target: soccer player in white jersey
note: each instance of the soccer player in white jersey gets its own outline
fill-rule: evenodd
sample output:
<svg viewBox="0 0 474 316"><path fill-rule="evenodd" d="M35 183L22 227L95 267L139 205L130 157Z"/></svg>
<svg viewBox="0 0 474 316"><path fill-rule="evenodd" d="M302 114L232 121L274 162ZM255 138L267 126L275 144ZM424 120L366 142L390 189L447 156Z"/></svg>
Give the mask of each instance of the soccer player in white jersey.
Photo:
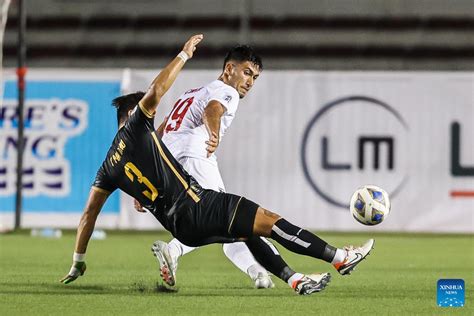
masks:
<svg viewBox="0 0 474 316"><path fill-rule="evenodd" d="M162 135L162 141L187 172L193 176L203 188L218 191L225 192L225 187L219 169L215 151L234 118L238 108L239 100L245 97L254 84L263 68L261 58L255 54L251 47L242 45L232 48L226 55L222 72L218 79L211 82L204 86L188 90L179 97L169 115L158 129ZM224 253L234 264L254 281L257 288L270 288L274 286L269 274L255 259L244 242L223 244ZM161 273L164 281L170 285L174 285L178 258L190 252L196 248L186 246L175 238L168 244L161 241L156 241L152 249L159 260ZM170 267L164 258L163 252L167 252L171 258ZM274 252L278 250L270 244Z"/></svg>

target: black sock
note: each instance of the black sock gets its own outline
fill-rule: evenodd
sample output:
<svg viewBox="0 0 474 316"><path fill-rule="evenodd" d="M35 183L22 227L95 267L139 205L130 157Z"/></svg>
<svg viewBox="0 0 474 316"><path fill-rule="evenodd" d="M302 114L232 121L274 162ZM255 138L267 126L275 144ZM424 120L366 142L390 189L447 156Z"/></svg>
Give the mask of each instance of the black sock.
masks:
<svg viewBox="0 0 474 316"><path fill-rule="evenodd" d="M255 236L250 238L245 242L250 251L254 257L265 269L281 279L286 282L295 272L291 269L283 259L276 248L267 240Z"/></svg>
<svg viewBox="0 0 474 316"><path fill-rule="evenodd" d="M331 262L334 257L337 249L329 245L321 239L308 231L296 226L281 218L274 225L271 233L271 237L283 246L289 250L296 253L309 256Z"/></svg>

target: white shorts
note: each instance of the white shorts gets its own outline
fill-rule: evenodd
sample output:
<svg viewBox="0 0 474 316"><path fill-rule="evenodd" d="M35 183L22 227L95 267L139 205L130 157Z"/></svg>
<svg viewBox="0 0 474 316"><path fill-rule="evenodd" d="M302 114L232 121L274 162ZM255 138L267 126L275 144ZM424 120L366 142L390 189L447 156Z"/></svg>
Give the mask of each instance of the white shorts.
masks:
<svg viewBox="0 0 474 316"><path fill-rule="evenodd" d="M178 160L178 161L189 174L194 177L197 181L203 188L220 192L225 192L225 187L217 164L211 163L204 160L190 157L184 157Z"/></svg>

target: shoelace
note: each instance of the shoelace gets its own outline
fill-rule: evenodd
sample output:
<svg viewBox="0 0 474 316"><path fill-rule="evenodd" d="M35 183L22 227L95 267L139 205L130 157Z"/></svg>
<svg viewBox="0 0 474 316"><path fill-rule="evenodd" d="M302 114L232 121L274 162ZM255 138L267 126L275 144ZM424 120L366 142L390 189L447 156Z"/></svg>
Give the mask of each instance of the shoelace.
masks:
<svg viewBox="0 0 474 316"><path fill-rule="evenodd" d="M351 251L362 251L362 247L355 247L352 245L348 245L350 246L345 246L343 249L348 252Z"/></svg>
<svg viewBox="0 0 474 316"><path fill-rule="evenodd" d="M349 252L352 251L362 251L362 247L355 247L352 245L348 245L350 246L346 246L343 248L346 252L346 257L344 261L342 262L346 262L348 260L349 256Z"/></svg>

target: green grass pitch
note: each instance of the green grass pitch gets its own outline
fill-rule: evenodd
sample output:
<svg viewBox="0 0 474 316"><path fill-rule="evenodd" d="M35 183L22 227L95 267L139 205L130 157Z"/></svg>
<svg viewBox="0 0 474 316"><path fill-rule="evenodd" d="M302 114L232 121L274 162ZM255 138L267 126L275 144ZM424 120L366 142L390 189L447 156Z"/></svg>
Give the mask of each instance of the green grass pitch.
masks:
<svg viewBox="0 0 474 316"><path fill-rule="evenodd" d="M106 240L91 240L87 255L88 270L85 275L69 285L59 284L59 279L70 270L75 235L71 232L58 239L32 238L25 232L0 235L0 315L230 315L374 315L455 314L474 315L473 300L474 270L474 247L472 235L457 235L375 234L376 248L351 276L341 276L329 265L324 262L282 251L284 258L295 270L306 273L322 271L332 271L333 279L326 291L308 296L298 296L283 282L274 278L276 288L268 290L255 290L251 280L235 268L224 255L220 245L207 246L181 258L177 278L177 290L173 292L156 291L160 279L156 262L149 249L155 239L170 240L170 235L165 233L137 232L109 232ZM463 278L466 285L466 305L461 308L439 308L436 303L436 281L442 278ZM366 234L322 233L321 237L334 245L357 244L370 237Z"/></svg>

